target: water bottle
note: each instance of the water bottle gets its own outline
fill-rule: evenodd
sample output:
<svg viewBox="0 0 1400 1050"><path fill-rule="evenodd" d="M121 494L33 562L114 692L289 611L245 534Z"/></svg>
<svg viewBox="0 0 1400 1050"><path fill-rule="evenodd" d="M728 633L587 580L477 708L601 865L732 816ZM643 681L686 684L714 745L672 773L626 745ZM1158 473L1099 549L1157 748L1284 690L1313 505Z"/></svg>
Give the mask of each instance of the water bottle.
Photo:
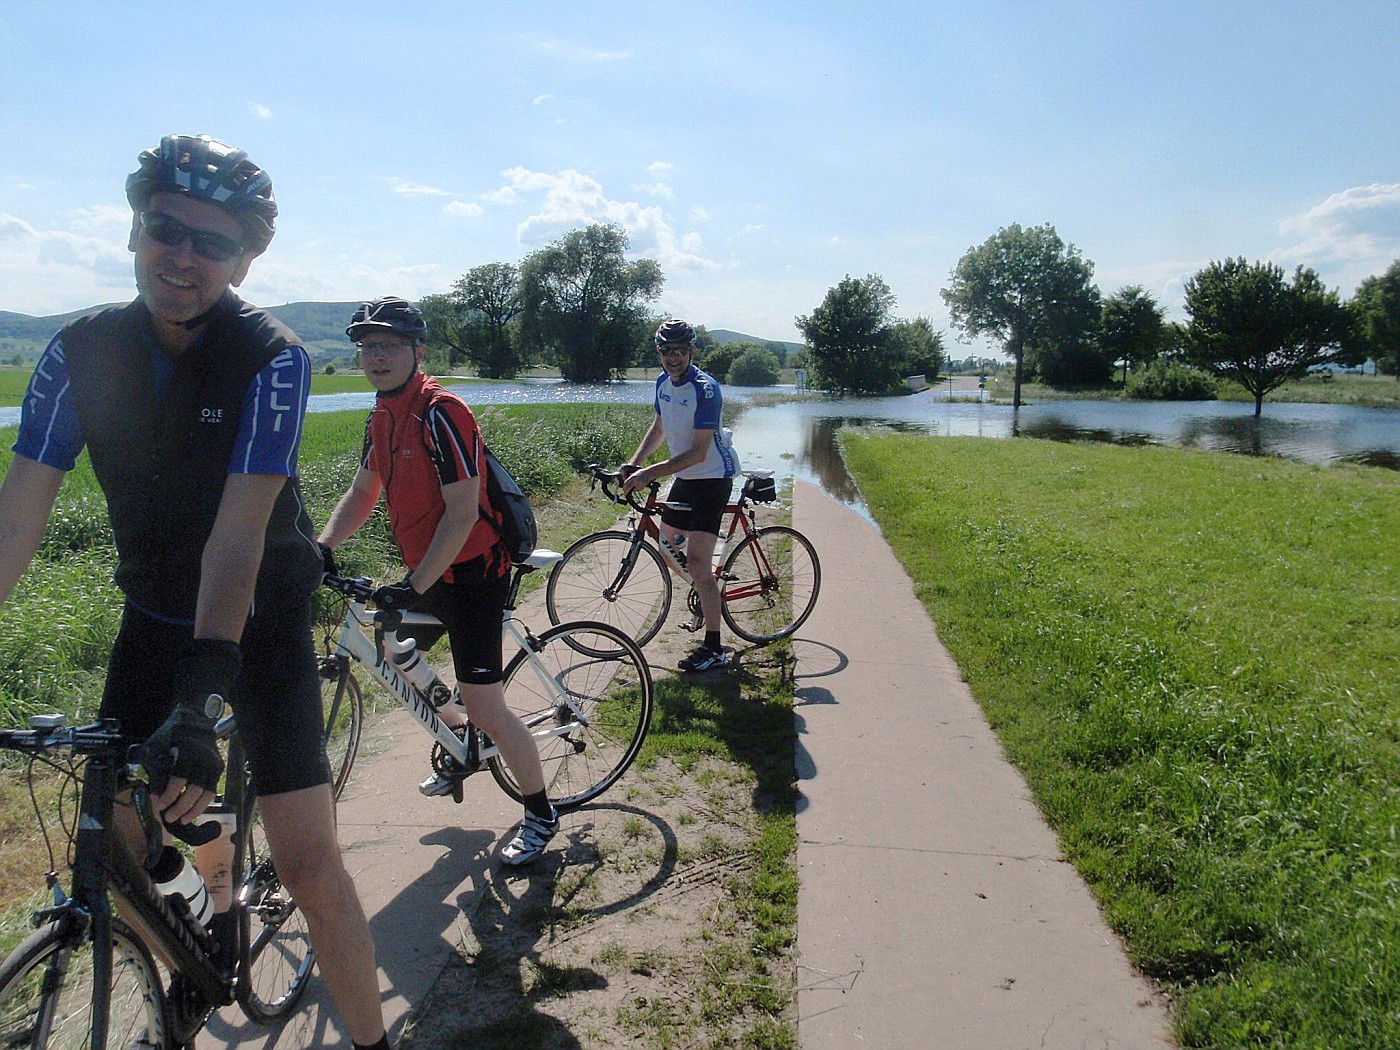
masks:
<svg viewBox="0 0 1400 1050"><path fill-rule="evenodd" d="M152 874L152 878L160 892L166 897L177 897L186 901L192 914L201 925L207 924L214 913L213 903L203 879L194 865L174 846L166 845Z"/></svg>
<svg viewBox="0 0 1400 1050"><path fill-rule="evenodd" d="M686 553L683 545L685 538L684 533L677 533L668 537L666 530L662 528L659 534L663 547L680 569L684 571L687 565Z"/></svg>
<svg viewBox="0 0 1400 1050"><path fill-rule="evenodd" d="M238 825L236 815L225 808L226 803L216 803L199 818L198 823L202 825L211 820L217 821L221 827L219 837L194 848L195 868L203 879L215 914L227 912L231 906L233 897L232 872L234 853L232 834Z"/></svg>
<svg viewBox="0 0 1400 1050"><path fill-rule="evenodd" d="M399 670L419 692L425 696L431 696L435 682L440 684L437 674L428 662L418 653L415 639L400 639L395 636L386 640L386 647L390 649L393 661Z"/></svg>

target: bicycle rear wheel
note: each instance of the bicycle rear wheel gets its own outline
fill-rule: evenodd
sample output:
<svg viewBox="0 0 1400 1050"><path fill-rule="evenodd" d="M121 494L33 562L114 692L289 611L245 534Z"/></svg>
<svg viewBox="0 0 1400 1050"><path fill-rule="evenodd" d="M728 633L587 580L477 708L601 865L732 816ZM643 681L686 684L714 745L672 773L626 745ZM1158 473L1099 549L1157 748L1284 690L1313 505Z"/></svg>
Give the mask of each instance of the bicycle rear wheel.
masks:
<svg viewBox="0 0 1400 1050"><path fill-rule="evenodd" d="M41 1047L50 1050L86 1050L91 1044L94 946L90 938L75 942L55 920L27 937L0 965L0 1048ZM107 1036L104 1045L112 1050L164 1050L170 1045L166 1003L156 965L151 955L124 923L112 920L112 973Z"/></svg>
<svg viewBox="0 0 1400 1050"><path fill-rule="evenodd" d="M820 588L821 576L820 564L814 548L804 535L787 526L768 526L748 535L731 551L722 568L722 616L735 634L748 641L763 644L791 635L806 621L815 605Z"/></svg>
<svg viewBox="0 0 1400 1050"><path fill-rule="evenodd" d="M238 897L244 959L237 997L246 1015L259 1024L270 1024L282 1020L292 1012L305 989L315 959L304 914L278 876L260 816L258 804L238 747L239 765L244 777L240 827L245 840L241 849L243 878Z"/></svg>
<svg viewBox="0 0 1400 1050"><path fill-rule="evenodd" d="M608 789L634 761L648 732L653 703L653 686L649 669L639 647L618 629L600 622L578 621L556 626L538 636L538 651L522 650L512 659L505 672L505 697L508 708L527 725L536 739L549 798L561 812L582 805ZM499 755L488 760L492 774L505 792L520 801L524 796L511 771Z"/></svg>
<svg viewBox="0 0 1400 1050"><path fill-rule="evenodd" d="M628 531L612 530L587 535L570 546L552 570L546 588L546 607L552 624L581 620L602 622L618 629L642 647L658 633L671 606L672 580L655 547L644 541L637 544L635 561L628 571L625 560L631 555L633 536Z"/></svg>
<svg viewBox="0 0 1400 1050"><path fill-rule="evenodd" d="M339 798L347 782L356 757L363 721L363 696L349 659L342 656L327 656L320 659L320 668L324 737L327 756L331 772L333 797Z"/></svg>

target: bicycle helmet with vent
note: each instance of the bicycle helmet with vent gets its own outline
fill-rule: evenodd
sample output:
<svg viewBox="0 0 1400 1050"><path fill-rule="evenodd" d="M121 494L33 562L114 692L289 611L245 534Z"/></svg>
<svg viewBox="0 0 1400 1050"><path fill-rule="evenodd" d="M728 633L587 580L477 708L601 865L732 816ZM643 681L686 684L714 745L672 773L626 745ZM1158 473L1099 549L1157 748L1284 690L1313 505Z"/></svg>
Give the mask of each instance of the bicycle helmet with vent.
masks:
<svg viewBox="0 0 1400 1050"><path fill-rule="evenodd" d="M143 151L138 158L138 169L128 176L125 187L128 200L134 211L143 211L154 192L182 193L217 205L232 215L244 229L245 248L253 255L261 254L273 238L277 211L270 176L248 158L247 153L206 136L169 135L162 138L158 146Z"/></svg>
<svg viewBox="0 0 1400 1050"><path fill-rule="evenodd" d="M667 344L686 344L693 347L695 338L694 330L690 324L681 319L670 319L663 322L655 332L655 343L658 347Z"/></svg>
<svg viewBox="0 0 1400 1050"><path fill-rule="evenodd" d="M417 345L426 342L427 324L420 310L403 298L392 296L384 296L363 304L355 311L346 333L352 341L357 342L372 329L387 329L409 338Z"/></svg>

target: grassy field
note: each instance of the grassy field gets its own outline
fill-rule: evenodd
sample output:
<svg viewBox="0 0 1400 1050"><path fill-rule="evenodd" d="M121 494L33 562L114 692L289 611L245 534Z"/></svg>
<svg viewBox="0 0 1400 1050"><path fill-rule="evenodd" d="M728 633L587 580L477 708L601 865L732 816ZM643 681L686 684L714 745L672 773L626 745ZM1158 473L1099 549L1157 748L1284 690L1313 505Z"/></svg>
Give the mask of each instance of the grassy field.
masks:
<svg viewBox="0 0 1400 1050"><path fill-rule="evenodd" d="M1176 1034L1183 1047L1374 1048L1400 1046L1400 555L1400 476L1375 468L1326 468L1168 449L895 436L845 439L845 452L864 494L988 717L1137 964L1173 991Z"/></svg>

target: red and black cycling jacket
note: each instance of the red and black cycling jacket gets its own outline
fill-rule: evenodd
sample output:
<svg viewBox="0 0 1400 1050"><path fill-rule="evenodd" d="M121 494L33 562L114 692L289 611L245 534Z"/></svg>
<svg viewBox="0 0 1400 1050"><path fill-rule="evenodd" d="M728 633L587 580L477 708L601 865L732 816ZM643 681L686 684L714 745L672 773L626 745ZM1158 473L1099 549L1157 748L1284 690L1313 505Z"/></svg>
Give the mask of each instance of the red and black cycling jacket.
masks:
<svg viewBox="0 0 1400 1050"><path fill-rule="evenodd" d="M417 371L394 396L380 396L367 424L365 464L379 475L385 490L391 529L406 566L414 570L423 559L445 510L442 486L471 477L480 477L480 517L443 580L455 582L455 571L472 563L470 576L489 579L509 570L509 556L500 538L499 515L489 504L484 476L484 445L474 416L468 406L429 376Z"/></svg>

